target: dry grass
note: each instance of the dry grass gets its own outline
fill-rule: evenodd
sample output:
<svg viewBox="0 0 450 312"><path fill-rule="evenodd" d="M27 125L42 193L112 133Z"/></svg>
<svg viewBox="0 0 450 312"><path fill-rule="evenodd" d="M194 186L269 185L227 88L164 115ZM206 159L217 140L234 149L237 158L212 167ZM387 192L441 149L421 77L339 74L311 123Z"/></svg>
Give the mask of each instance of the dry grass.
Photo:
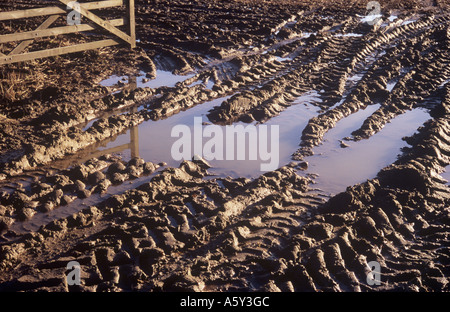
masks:
<svg viewBox="0 0 450 312"><path fill-rule="evenodd" d="M25 83L25 74L19 71L7 71L6 73L2 73L3 79L0 80L0 97L1 97L12 102L22 99L29 91Z"/></svg>

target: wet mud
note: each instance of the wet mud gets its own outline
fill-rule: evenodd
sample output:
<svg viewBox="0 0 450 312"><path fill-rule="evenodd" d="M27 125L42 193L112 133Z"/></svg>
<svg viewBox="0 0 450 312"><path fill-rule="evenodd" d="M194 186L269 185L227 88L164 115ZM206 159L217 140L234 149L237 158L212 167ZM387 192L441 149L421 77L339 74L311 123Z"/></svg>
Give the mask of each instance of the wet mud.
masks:
<svg viewBox="0 0 450 312"><path fill-rule="evenodd" d="M382 1L382 22L372 26L363 20L367 10L361 1L350 8L340 1L195 1L136 1L138 47L131 51L122 46L1 67L0 74L0 291L283 291L449 291L450 124L450 18L448 1ZM204 125L278 125L282 134L279 169L262 173L254 163L221 163L195 156L179 162L170 158L170 129L177 124L188 124L201 115ZM67 265L72 260L81 264L81 285L67 285ZM381 285L370 284L366 280L373 260L381 265ZM0 10L21 9L31 5L31 1L5 1ZM0 33L7 33L17 25L0 23ZM84 40L88 37L80 34L71 39ZM5 53L14 47L0 46Z"/></svg>

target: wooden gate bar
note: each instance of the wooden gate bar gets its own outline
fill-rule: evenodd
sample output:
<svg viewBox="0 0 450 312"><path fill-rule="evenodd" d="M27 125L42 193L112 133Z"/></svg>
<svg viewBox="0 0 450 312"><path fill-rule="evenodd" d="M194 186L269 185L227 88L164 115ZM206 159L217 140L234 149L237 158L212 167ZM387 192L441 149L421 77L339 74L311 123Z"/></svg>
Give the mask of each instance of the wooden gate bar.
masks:
<svg viewBox="0 0 450 312"><path fill-rule="evenodd" d="M64 26L60 27L56 27L49 29L37 30L20 33L10 34L4 35L0 35L0 44L13 41L17 41L33 39L72 33L78 32L89 31L95 30L96 28L90 25L86 24L79 24L81 25ZM123 26L125 22L123 18L110 20L110 23L115 26Z"/></svg>
<svg viewBox="0 0 450 312"><path fill-rule="evenodd" d="M90 20L106 30L120 38L126 42L130 44L132 44L131 39L131 37L114 26L108 21L100 18L96 15L80 6L79 11L79 13ZM57 0L66 5L71 2L73 2L73 0Z"/></svg>
<svg viewBox="0 0 450 312"><path fill-rule="evenodd" d="M25 10L13 11L0 12L0 21L10 20L43 16L53 15L60 14L67 14L67 12L64 8L53 6L54 7L49 7L30 9ZM124 4L123 0L105 0L103 1L92 2L86 3L80 3L81 8L88 10L93 10L106 8L120 6Z"/></svg>
<svg viewBox="0 0 450 312"><path fill-rule="evenodd" d="M27 41L23 41L9 54L12 55L21 53L24 49L31 44L34 40L25 40ZM59 15L52 15L37 28L36 30L46 29L54 22L59 18Z"/></svg>

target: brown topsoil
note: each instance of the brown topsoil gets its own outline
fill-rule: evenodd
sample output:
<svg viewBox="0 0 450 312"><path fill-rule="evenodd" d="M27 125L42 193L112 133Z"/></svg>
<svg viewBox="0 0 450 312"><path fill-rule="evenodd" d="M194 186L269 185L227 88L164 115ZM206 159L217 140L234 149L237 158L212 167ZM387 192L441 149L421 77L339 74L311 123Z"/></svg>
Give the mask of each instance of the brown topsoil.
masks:
<svg viewBox="0 0 450 312"><path fill-rule="evenodd" d="M228 1L136 0L137 47L132 50L125 45L0 66L0 291L114 292L131 291L335 291L449 291L450 259L450 187L440 175L450 163L450 1L379 1L385 24L372 26L360 21L367 13L365 1ZM227 95L234 95L207 114L211 123L264 122L282 113L301 93L321 89L322 102L315 104L320 111L298 135L299 149L293 152L293 161L253 179L208 176L209 163L202 160L182 161L176 169L137 157L127 161L114 153L81 160L78 164L56 166L68 158L146 121L169 118L178 112ZM426 109L432 117L411 136L403 138L408 144L396 161L362 183L348 186L344 192L328 197L312 190L315 177L299 174L308 166L303 158L314 154L314 148L322 143L325 134L341 120L375 103L381 107L354 130L348 141L368 140L396 117L416 108ZM131 76L144 72L148 79L154 79L158 69L180 74L195 74L194 78L173 87L139 88L124 84L108 87L98 84L112 75ZM84 33L36 40L27 51L57 47L104 38L105 34ZM70 206L77 212L57 218L31 230L20 232L17 226ZM53 5L56 1L10 0L0 2L0 12ZM35 29L44 19L33 18L26 22L0 22L0 34ZM81 285L68 285L66 265L72 260L81 264ZM381 264L381 285L367 283L371 260ZM119 18L125 10L100 10L102 17ZM15 44L0 45L0 53L9 54ZM212 89L192 82L214 80ZM361 80L349 85L347 78L361 73ZM82 126L94 117L100 118L85 130ZM387 90L388 81L399 80L392 91ZM292 57L289 62L279 62L275 57ZM82 200L94 204L81 208ZM389 24L390 15L398 18Z"/></svg>

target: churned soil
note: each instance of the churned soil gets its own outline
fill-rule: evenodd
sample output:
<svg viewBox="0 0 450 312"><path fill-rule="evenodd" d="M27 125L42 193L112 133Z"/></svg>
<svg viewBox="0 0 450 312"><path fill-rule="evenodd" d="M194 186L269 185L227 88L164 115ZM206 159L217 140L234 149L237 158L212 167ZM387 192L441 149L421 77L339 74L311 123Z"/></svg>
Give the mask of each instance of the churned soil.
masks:
<svg viewBox="0 0 450 312"><path fill-rule="evenodd" d="M450 188L442 174L450 163L450 5L449 1L380 1L382 21L374 25L361 21L367 14L366 1L226 1L136 0L137 49L119 46L0 67L0 291L377 291L394 290L417 291L449 291ZM210 163L196 157L172 167L137 157L126 159L111 153L61 167L55 164L142 123L164 119L214 99L231 96L207 113L211 124L226 125L238 122L265 122L282 113L301 95L315 89L322 100L313 103L321 113L309 120L302 133L297 133L299 148L292 151L292 161L254 179L209 176ZM409 137L397 160L362 183L348 186L344 192L328 197L314 190L314 176L301 175L316 147L323 143L325 134L341 120L372 105L381 105L343 140L350 143L370 139L395 118L411 110L425 109L431 117ZM190 77L172 87L134 87L125 83L104 87L99 83L112 75L145 76L148 81L156 78L158 69ZM31 50L89 41L104 34L76 34L39 40L29 46ZM0 3L0 11L55 5L55 1L7 0ZM35 220L71 206L74 212L21 231L20 224ZM81 286L68 286L66 265L72 260L81 263ZM0 34L37 27L42 20L31 18L28 24L0 22ZM381 265L381 286L366 283L372 260ZM117 18L121 12L105 9L102 16ZM0 45L0 52L7 54L14 45ZM83 128L89 120L96 120L89 127Z"/></svg>

